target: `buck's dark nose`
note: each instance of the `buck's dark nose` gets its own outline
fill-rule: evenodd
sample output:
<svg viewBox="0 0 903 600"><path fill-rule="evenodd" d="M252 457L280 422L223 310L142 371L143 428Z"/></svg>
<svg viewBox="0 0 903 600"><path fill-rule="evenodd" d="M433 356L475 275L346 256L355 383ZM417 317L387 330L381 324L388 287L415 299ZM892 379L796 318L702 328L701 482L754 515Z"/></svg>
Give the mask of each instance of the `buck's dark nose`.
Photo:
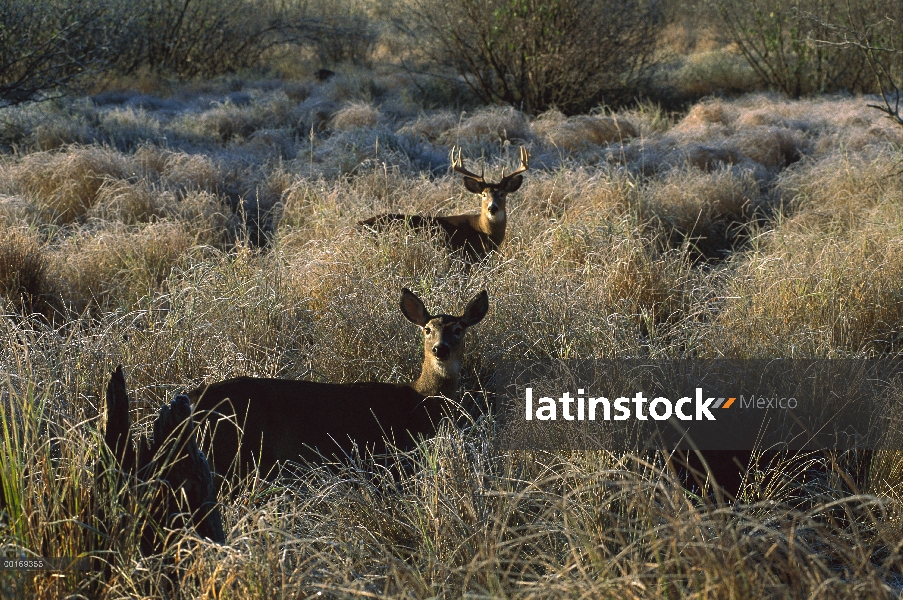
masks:
<svg viewBox="0 0 903 600"><path fill-rule="evenodd" d="M489 205L487 209L489 213L493 215L497 213L499 210L498 204L493 203Z"/></svg>
<svg viewBox="0 0 903 600"><path fill-rule="evenodd" d="M432 350L433 353L436 358L443 361L447 359L450 355L450 347L446 344L440 344L433 347Z"/></svg>

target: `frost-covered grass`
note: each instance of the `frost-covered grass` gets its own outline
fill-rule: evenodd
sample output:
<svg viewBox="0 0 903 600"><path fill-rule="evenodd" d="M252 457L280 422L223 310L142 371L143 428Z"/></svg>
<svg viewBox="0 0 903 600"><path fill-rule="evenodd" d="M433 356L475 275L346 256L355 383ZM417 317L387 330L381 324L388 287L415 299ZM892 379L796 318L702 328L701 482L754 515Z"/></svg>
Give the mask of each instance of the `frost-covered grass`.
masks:
<svg viewBox="0 0 903 600"><path fill-rule="evenodd" d="M0 296L7 316L0 320L0 417L9 430L0 439L0 465L7 505L0 543L65 556L88 548L74 515L86 522L102 392L112 366L124 363L140 428L174 391L239 374L335 381L409 381L419 363L418 334L396 309L400 287L411 287L434 310L456 312L480 288L489 290L491 313L469 333L463 384L477 391L505 358L836 357L897 354L903 320L903 131L852 97L791 101L768 95L705 101L678 116L651 106L568 118L554 111L532 118L513 109L421 110L398 77L352 72L321 83L248 85L242 92L186 88L167 98L127 94L5 110L0 121L0 140L15 150L0 158ZM787 483L764 486L753 502L719 508L689 494L650 457L594 454L522 455L493 450L491 418L460 428L449 427L407 459L410 476L398 479L366 462L306 470L298 480L273 486L256 481L236 482L242 491L222 499L229 543L222 548L188 539L181 545L182 593L190 597L438 596L705 598L894 597L900 569L899 472L893 455L876 460L868 495L851 496L830 479L802 503ZM509 198L508 237L499 251L470 267L419 231L362 232L353 224L379 211L455 214L478 208L449 167L448 152L458 143L473 171L482 160L493 177L516 166L519 145L529 147L532 165L522 189ZM28 592L47 599L71 593L119 597L158 595L159 567L137 568L137 548L117 553L108 589L89 591L84 578L34 576ZM764 481L764 467L748 485Z"/></svg>

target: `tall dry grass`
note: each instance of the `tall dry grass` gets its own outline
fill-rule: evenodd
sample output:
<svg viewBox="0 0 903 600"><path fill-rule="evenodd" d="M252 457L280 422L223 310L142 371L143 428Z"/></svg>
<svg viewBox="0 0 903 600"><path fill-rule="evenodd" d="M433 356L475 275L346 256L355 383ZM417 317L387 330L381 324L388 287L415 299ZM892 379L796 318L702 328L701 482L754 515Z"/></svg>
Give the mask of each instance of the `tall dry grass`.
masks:
<svg viewBox="0 0 903 600"><path fill-rule="evenodd" d="M822 597L880 598L900 595L899 493L893 456L877 469L865 495L849 495L836 473L801 491L781 465L753 469L744 501L722 507L687 492L654 454L514 453L494 446L494 417L476 409L487 404L480 391L507 360L524 358L819 357L897 355L903 314L901 132L870 113L860 98L826 98L792 102L772 95L706 101L675 117L648 105L615 114L528 117L512 109L420 112L399 92L357 75L313 85L302 94L259 89L246 104L174 97L153 107L91 104L74 105L68 131L79 137L41 151L34 112L22 113L19 152L0 159L0 366L0 476L4 485L0 541L6 553L76 554L90 549L90 498L103 391L111 366L125 364L138 430L146 430L157 407L181 389L237 375L307 378L322 381L410 381L418 368L419 335L397 310L398 288L412 288L432 310L455 312L480 288L490 292L490 314L469 333L463 372L466 412L408 457L356 457L339 466L308 465L283 482L235 481L222 499L228 542L224 548L180 534L177 570L137 554L128 505L115 508L124 523L106 587L93 584L90 575L0 577L0 590L38 597L159 597L166 589L165 575L178 576L188 597L345 596L426 597L446 596L700 598ZM355 222L382 211L448 215L477 210L478 201L448 169L448 150L463 144L468 165L494 177L517 164L517 145L528 144L532 162L523 188L508 199L508 237L499 251L471 266L427 234L399 227L380 233L357 230Z"/></svg>

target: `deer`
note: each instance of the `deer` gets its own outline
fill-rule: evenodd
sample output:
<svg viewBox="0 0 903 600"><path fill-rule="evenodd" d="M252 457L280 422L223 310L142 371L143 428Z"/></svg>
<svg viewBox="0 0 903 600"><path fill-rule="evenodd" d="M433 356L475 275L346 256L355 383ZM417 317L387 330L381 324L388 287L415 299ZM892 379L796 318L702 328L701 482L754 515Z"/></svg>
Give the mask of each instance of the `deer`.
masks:
<svg viewBox="0 0 903 600"><path fill-rule="evenodd" d="M191 526L203 537L223 545L226 539L211 470L206 458L197 445L189 398L181 394L161 407L153 425L153 437L149 440L133 431L130 415L130 401L122 365L118 365L111 375L106 392L106 419L102 444L106 451L95 465L92 502L99 531L105 531L102 544L107 544L120 533L123 525L108 503L114 498L128 506L142 506L137 510L141 551L145 556L161 552L166 544L166 537L160 529Z"/></svg>
<svg viewBox="0 0 903 600"><path fill-rule="evenodd" d="M347 455L363 445L379 453L386 449L385 439L393 440L396 446L405 450L412 448L419 438L432 436L458 389L466 331L484 318L489 308L487 291L481 291L468 302L462 315L430 314L421 299L408 289L402 289L399 309L408 320L422 329L424 355L420 376L408 384L369 382L344 384L268 378L238 377L196 388L188 394L194 408L195 418L201 426L206 422L209 439L207 456L213 472L223 475L233 466L239 474L251 474L256 467L264 477L278 471L277 466L288 461L315 460L331 454Z"/></svg>
<svg viewBox="0 0 903 600"><path fill-rule="evenodd" d="M359 227L379 228L398 221L407 223L410 227L420 229L440 229L444 234L446 243L453 251L462 250L471 257L478 259L484 258L489 252L498 248L504 242L507 218L506 204L507 196L520 188L523 182L523 173L529 169L529 155L525 147L520 148L520 167L506 176L503 171L501 180L497 183L486 182L484 168L479 176L464 168L461 149L455 146L452 150L452 169L463 175L464 186L469 192L481 195L481 210L479 214L467 214L435 217L392 213L375 216L358 223Z"/></svg>

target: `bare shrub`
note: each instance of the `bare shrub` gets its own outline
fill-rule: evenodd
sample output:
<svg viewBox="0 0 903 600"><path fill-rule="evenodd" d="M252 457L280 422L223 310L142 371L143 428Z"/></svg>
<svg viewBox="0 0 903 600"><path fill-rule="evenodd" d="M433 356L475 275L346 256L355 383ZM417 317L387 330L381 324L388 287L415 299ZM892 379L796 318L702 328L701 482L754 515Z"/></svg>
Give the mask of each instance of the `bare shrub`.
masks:
<svg viewBox="0 0 903 600"><path fill-rule="evenodd" d="M459 73L484 102L504 102L532 114L555 107L569 114L586 111L603 102L613 106L633 99L651 65L659 28L663 20L659 4L642 0L616 1L608 0L574 1L568 0L552 4L531 0L514 4L505 0L466 0L456 3L428 0L418 0L411 9L415 19L412 29L417 49L436 64Z"/></svg>
<svg viewBox="0 0 903 600"><path fill-rule="evenodd" d="M79 84L82 76L104 66L110 54L105 37L109 16L107 3L99 0L76 2L41 0L22 2L15 0L3 0L0 4L0 104L8 105L43 99L66 92Z"/></svg>
<svg viewBox="0 0 903 600"><path fill-rule="evenodd" d="M715 5L725 24L729 34L760 80L771 87L794 97L812 93L842 90L857 91L876 91L864 57L853 48L841 45L820 43L834 38L834 30L827 24L848 23L854 14L865 15L869 23L879 23L886 17L893 19L899 15L899 4L888 0L857 0L851 4L844 0L801 0L791 3L774 0L713 0Z"/></svg>
<svg viewBox="0 0 903 600"><path fill-rule="evenodd" d="M831 39L822 43L827 46L855 52L868 68L873 84L873 91L881 95L882 103L869 104L869 107L879 110L898 125L903 125L903 88L903 6L892 0L859 0L855 4L848 1L845 19L835 20L831 15L817 14L812 17L820 26L825 27L834 35Z"/></svg>
<svg viewBox="0 0 903 600"><path fill-rule="evenodd" d="M264 0L253 1L221 2L214 0L151 0L130 4L121 14L123 22L119 24L122 37L115 64L122 73L135 73L145 69L157 75L169 75L184 79L215 76L255 65L263 53L278 40L275 33L283 17L277 3Z"/></svg>
<svg viewBox="0 0 903 600"><path fill-rule="evenodd" d="M373 54L380 39L380 32L371 19L361 14L349 14L346 2L339 6L330 6L330 3L320 2L313 14L308 14L294 26L293 40L311 49L319 65L332 67L348 63L360 66L371 66Z"/></svg>
<svg viewBox="0 0 903 600"><path fill-rule="evenodd" d="M674 85L685 95L695 98L700 98L716 94L737 94L755 91L759 86L756 75L743 56L739 54L732 48L721 48L687 55L673 77Z"/></svg>

